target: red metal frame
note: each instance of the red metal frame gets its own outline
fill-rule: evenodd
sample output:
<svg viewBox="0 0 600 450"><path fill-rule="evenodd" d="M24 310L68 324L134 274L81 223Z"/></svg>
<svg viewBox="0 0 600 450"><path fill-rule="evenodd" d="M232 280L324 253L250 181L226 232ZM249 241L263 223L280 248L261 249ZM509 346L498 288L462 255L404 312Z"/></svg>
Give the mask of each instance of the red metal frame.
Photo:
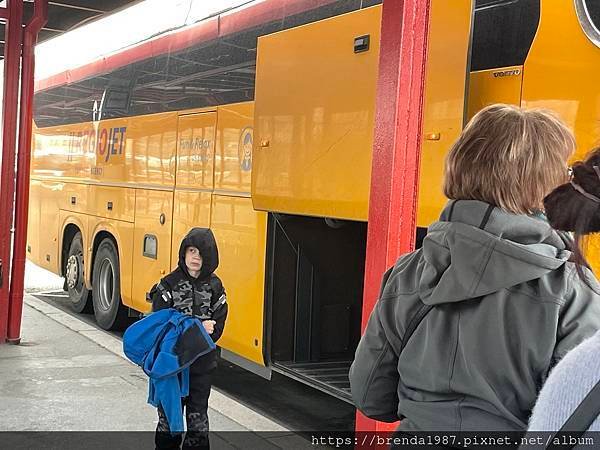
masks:
<svg viewBox="0 0 600 450"><path fill-rule="evenodd" d="M4 93L3 104L3 140L0 197L0 258L2 265L0 272L2 279L0 287L0 343L5 341L7 336L9 301L9 279L11 258L11 236L13 223L15 179L15 153L17 134L17 117L19 94L19 74L22 38L22 28L23 0L7 0L8 19L5 31Z"/></svg>
<svg viewBox="0 0 600 450"><path fill-rule="evenodd" d="M384 0L383 5L378 84L377 88L375 126L368 224L362 323L363 331L377 299L382 275L386 269L393 265L400 255L414 250L419 163L422 143L422 129L429 16L431 0ZM356 431L371 431L390 430L396 426L374 421L357 412Z"/></svg>
<svg viewBox="0 0 600 450"><path fill-rule="evenodd" d="M35 59L34 51L39 31L47 21L48 5L47 0L37 0L34 5L34 12L32 18L26 26L24 32L22 62L20 122L19 146L17 166L17 184L15 208L15 229L9 303L7 342L18 343L20 339L20 335L24 288L25 253L26 247L29 198L31 145L32 139L32 112L34 88Z"/></svg>

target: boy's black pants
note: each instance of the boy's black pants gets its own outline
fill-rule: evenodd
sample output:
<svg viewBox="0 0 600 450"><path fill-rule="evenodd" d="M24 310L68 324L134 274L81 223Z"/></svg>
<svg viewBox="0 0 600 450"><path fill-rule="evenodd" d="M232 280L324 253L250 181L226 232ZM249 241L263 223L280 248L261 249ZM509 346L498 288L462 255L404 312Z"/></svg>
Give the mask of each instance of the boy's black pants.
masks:
<svg viewBox="0 0 600 450"><path fill-rule="evenodd" d="M212 373L194 373L191 369L189 384L189 395L183 402L185 409L187 432L181 448L184 450L201 449L209 449L209 423L207 411L208 409L208 401L210 393ZM169 427L166 416L161 407L158 408L159 421L156 429L155 440L155 445L157 450L164 450L179 449L182 441L182 434L170 434Z"/></svg>

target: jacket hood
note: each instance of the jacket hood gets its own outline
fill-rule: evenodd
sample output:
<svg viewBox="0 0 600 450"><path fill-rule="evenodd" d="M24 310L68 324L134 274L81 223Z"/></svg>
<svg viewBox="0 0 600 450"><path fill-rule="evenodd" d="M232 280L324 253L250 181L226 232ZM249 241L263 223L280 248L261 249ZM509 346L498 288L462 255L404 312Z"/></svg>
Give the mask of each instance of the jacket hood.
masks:
<svg viewBox="0 0 600 450"><path fill-rule="evenodd" d="M190 277L185 261L185 251L187 247L192 246L198 248L203 260L200 274L198 279L206 279L217 269L219 262L218 250L215 238L210 228L192 228L183 239L180 245L178 267L186 274Z"/></svg>
<svg viewBox="0 0 600 450"><path fill-rule="evenodd" d="M552 229L544 217L513 214L483 202L472 200L449 201L438 222L431 225L423 242L419 276L418 290L421 300L427 304L436 304L463 301L490 294L538 278L558 268L568 260L572 253L568 249L569 237Z"/></svg>

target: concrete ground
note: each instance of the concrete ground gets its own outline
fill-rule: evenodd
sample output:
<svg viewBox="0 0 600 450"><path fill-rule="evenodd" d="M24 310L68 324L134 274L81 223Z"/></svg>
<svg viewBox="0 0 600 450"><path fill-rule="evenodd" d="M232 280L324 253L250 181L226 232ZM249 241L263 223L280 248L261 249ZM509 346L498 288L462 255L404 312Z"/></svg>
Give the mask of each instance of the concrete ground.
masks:
<svg viewBox="0 0 600 450"><path fill-rule="evenodd" d="M25 277L24 281L25 291L29 293L34 292L57 290L63 289L64 279L34 264L27 260L25 267Z"/></svg>
<svg viewBox="0 0 600 450"><path fill-rule="evenodd" d="M13 434L2 433L0 448L96 448L117 448L114 441L109 446L105 441L111 438L124 446L119 448L153 448L153 433L156 423L156 409L147 404L148 385L147 378L141 369L129 362L122 353L122 343L117 337L98 329L43 301L26 294L24 302L21 345L0 345L0 432L20 432ZM213 390L209 403L212 448L311 448L310 443L280 425L219 392ZM62 287L62 279L51 280L47 274L40 273L43 277L36 284L54 290L58 282ZM99 432L103 433L68 433L67 438L79 443L73 446L65 445L65 437L56 431ZM42 269L28 266L29 289L35 289L36 282L31 282L31 276ZM34 430L39 433L21 433Z"/></svg>

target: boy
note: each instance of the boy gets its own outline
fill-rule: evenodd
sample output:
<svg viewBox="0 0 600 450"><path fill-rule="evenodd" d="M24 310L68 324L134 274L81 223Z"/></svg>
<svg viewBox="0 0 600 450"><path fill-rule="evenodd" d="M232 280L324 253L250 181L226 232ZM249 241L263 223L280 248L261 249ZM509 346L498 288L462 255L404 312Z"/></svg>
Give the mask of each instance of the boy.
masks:
<svg viewBox="0 0 600 450"><path fill-rule="evenodd" d="M228 309L225 292L220 279L213 273L218 265L218 249L212 230L205 228L192 228L183 239L180 246L178 267L154 286L150 293L153 311L172 307L186 314L193 315L199 318L215 343L223 332ZM199 358L190 366L189 395L185 401L185 409L187 432L182 449L209 448L208 431L209 427L207 411L211 384L211 376L216 366L216 352L213 351ZM179 449L182 435L169 433L169 426L163 410L158 407L159 420L156 431L155 442L157 449Z"/></svg>

